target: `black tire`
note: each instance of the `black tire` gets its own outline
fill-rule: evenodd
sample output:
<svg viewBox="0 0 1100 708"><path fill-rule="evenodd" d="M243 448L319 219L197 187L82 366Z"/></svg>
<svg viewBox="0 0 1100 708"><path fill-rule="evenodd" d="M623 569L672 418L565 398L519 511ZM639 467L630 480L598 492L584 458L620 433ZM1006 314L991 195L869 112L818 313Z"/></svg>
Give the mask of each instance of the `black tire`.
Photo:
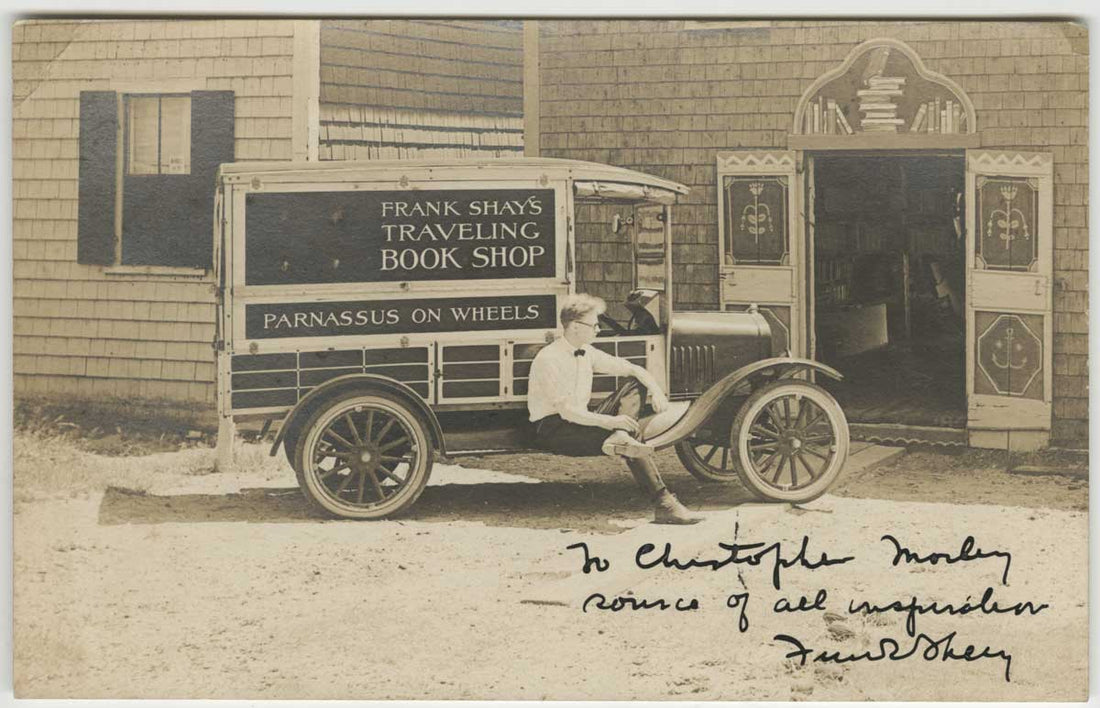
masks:
<svg viewBox="0 0 1100 708"><path fill-rule="evenodd" d="M291 425L283 439L283 446L285 455L288 462L292 468L297 468L297 447L301 430L300 425Z"/></svg>
<svg viewBox="0 0 1100 708"><path fill-rule="evenodd" d="M784 379L764 386L753 392L739 409L731 429L731 447L736 450L737 470L743 484L762 500L803 504L824 494L838 477L847 459L849 447L849 428L843 411L832 395L819 386L799 379Z"/></svg>
<svg viewBox="0 0 1100 708"><path fill-rule="evenodd" d="M709 441L692 438L688 438L675 445L677 455L686 470L700 481L724 483L738 479L740 475L737 470L736 455L732 454L728 445L721 445Z"/></svg>
<svg viewBox="0 0 1100 708"><path fill-rule="evenodd" d="M433 445L428 426L415 410L397 397L360 390L340 394L318 406L310 415L301 429L295 449L295 469L300 487L311 506L328 515L351 519L380 519L398 514L413 504L425 489L433 463Z"/></svg>

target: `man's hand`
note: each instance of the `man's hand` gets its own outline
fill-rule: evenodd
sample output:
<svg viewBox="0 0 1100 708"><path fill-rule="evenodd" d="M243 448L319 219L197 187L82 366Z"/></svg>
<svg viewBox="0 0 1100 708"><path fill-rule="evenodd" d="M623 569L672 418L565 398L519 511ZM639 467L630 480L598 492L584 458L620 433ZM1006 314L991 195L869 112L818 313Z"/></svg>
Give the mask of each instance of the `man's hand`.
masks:
<svg viewBox="0 0 1100 708"><path fill-rule="evenodd" d="M665 394L658 389L650 391L651 405L655 413L661 413L667 410L670 404L669 400Z"/></svg>
<svg viewBox="0 0 1100 708"><path fill-rule="evenodd" d="M615 416L609 416L610 420L608 421L610 430L624 430L632 434L636 434L639 430L639 422L632 417L627 415L619 415Z"/></svg>

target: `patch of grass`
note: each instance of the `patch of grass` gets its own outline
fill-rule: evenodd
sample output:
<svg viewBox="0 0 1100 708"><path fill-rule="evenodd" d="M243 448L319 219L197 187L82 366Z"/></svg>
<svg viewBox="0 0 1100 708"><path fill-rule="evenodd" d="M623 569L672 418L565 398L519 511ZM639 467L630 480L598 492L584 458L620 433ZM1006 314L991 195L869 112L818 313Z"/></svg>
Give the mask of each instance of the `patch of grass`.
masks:
<svg viewBox="0 0 1100 708"><path fill-rule="evenodd" d="M104 404L92 403L68 403L50 400L16 400L12 416L15 430L45 439L61 440L80 450L108 456L129 456L177 450L188 447L210 447L214 440L214 430L196 426L197 420L171 411L163 406L126 406L119 403Z"/></svg>
<svg viewBox="0 0 1100 708"><path fill-rule="evenodd" d="M16 503L48 498L76 498L101 490L112 484L133 488L141 488L142 480L135 478L121 480L115 475L108 476L102 464L92 456L76 448L64 434L52 434L41 428L30 431L17 429L13 437L13 498Z"/></svg>
<svg viewBox="0 0 1100 708"><path fill-rule="evenodd" d="M174 452L124 457L98 455L81 449L66 435L51 434L42 430L31 431L17 430L13 438L13 498L17 503L48 498L75 498L102 491L111 485L138 493L147 492L153 483L168 476L179 476L209 474L213 471L214 452L211 448L199 447Z"/></svg>

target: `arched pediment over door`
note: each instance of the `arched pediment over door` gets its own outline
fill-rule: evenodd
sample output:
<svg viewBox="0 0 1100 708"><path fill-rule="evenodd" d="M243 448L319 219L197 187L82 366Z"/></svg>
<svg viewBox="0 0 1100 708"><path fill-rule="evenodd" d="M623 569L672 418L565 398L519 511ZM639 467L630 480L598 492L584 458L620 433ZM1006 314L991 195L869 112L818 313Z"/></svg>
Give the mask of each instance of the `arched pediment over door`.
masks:
<svg viewBox="0 0 1100 708"><path fill-rule="evenodd" d="M816 79L801 97L796 107L791 134L791 147L812 147L823 141L831 145L851 142L854 148L860 144L894 146L898 143L947 147L971 147L977 145L976 120L973 103L960 86L949 78L927 69L917 52L903 42L890 38L870 39L854 48L840 65Z"/></svg>

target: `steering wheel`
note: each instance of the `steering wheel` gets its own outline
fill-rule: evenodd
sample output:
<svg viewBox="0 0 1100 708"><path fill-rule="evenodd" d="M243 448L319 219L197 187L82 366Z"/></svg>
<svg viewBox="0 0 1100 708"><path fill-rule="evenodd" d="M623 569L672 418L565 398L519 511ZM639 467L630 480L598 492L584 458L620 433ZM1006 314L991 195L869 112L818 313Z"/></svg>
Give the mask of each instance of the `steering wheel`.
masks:
<svg viewBox="0 0 1100 708"><path fill-rule="evenodd" d="M629 333L627 329L623 327L620 323L606 314L600 314L598 317L598 321L602 326L606 326L617 334L624 334Z"/></svg>

